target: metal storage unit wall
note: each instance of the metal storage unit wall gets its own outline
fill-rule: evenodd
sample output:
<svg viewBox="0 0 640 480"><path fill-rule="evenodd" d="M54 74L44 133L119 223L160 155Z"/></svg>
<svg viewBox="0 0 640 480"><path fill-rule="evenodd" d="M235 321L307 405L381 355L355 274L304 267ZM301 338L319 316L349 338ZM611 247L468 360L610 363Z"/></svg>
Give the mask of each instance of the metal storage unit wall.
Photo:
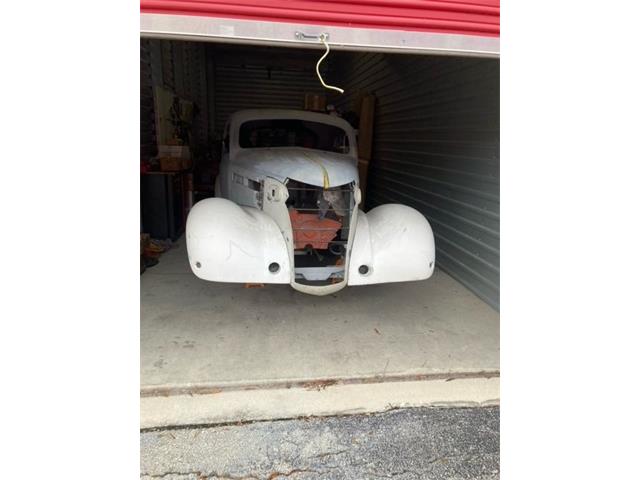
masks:
<svg viewBox="0 0 640 480"><path fill-rule="evenodd" d="M166 88L182 98L194 102L197 108L197 114L194 118L193 131L193 145L198 146L205 145L212 127L211 122L212 113L208 110L211 102L209 97L213 95L213 91L209 87L206 65L206 45L194 42L168 41L153 39L141 39L141 57L142 65L141 70L150 75L150 85ZM153 101L150 106L153 116Z"/></svg>
<svg viewBox="0 0 640 480"><path fill-rule="evenodd" d="M193 136L196 145L203 145L207 143L207 138L210 128L210 123L208 107L208 100L209 90L207 85L206 58L206 45L190 42L181 42L183 45L183 71L184 95L192 101L197 107L197 115L194 119Z"/></svg>
<svg viewBox="0 0 640 480"><path fill-rule="evenodd" d="M421 211L430 220L436 240L436 261L439 266L495 308L499 309L499 62L495 60L453 57L374 54L358 55L341 53L333 71L332 81L346 89L345 95L333 98L344 108L351 109L360 94L373 93L377 98L374 132L374 142L367 187L367 208L384 203L404 203Z"/></svg>
<svg viewBox="0 0 640 480"><path fill-rule="evenodd" d="M151 57L150 52L150 42L142 39L140 47L140 148L140 154L141 160L147 160L157 154L156 143L153 98Z"/></svg>
<svg viewBox="0 0 640 480"><path fill-rule="evenodd" d="M319 54L314 50L309 50L257 47L245 48L238 46L228 48L195 42L173 41L154 39L148 40L142 39L141 48L144 65L143 72L152 76L153 85L167 88L183 98L194 101L198 108L198 115L194 122L194 139L197 145L205 143L208 135L221 134L226 121L233 112L248 108L303 108L304 93L327 94L316 78L315 67ZM322 65L322 72L326 75L329 61Z"/></svg>
<svg viewBox="0 0 640 480"><path fill-rule="evenodd" d="M318 58L318 53L314 51L259 47L254 47L250 50L240 47L230 50L211 47L208 57L214 65L216 87L215 92L215 131L221 133L230 115L238 110L254 108L286 108L303 109L305 93L316 93L324 95L325 91L319 83L315 73L315 64Z"/></svg>

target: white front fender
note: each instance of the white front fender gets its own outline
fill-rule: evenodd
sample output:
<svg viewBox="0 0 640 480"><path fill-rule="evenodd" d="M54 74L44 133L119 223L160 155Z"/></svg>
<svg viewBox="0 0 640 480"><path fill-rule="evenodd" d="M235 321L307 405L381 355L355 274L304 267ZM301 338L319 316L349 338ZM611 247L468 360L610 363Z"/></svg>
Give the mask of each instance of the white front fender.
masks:
<svg viewBox="0 0 640 480"><path fill-rule="evenodd" d="M210 198L198 202L191 210L188 216L186 228L187 248L190 266L195 275L205 280L223 282L252 283L275 283L288 284L291 280L291 266L285 241L275 221L262 211L251 207L241 207L229 200L221 198ZM273 264L278 264L278 270L274 272L268 268Z"/></svg>
<svg viewBox="0 0 640 480"><path fill-rule="evenodd" d="M408 206L397 204L380 205L367 213L360 211L358 214L354 242L349 263L348 285L364 285L368 284L422 280L429 278L433 272L435 264L435 248L432 230L426 218L418 211ZM366 267L366 272L362 273L359 267Z"/></svg>

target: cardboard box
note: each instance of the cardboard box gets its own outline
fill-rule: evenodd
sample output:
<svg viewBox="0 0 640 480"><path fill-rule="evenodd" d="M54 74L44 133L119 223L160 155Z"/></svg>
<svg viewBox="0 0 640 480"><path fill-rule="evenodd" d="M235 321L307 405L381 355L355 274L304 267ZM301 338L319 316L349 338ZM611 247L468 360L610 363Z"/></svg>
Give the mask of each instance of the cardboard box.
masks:
<svg viewBox="0 0 640 480"><path fill-rule="evenodd" d="M183 170L183 159L175 157L161 157L158 159L160 166L160 170L164 172L179 171Z"/></svg>
<svg viewBox="0 0 640 480"><path fill-rule="evenodd" d="M145 233L141 233L140 236L140 251L142 255L145 249L149 244L150 242L150 235Z"/></svg>
<svg viewBox="0 0 640 480"><path fill-rule="evenodd" d="M180 171L189 170L192 166L192 160L190 159L170 157L160 157L158 159L160 166L160 170L164 172L176 172Z"/></svg>
<svg viewBox="0 0 640 480"><path fill-rule="evenodd" d="M310 94L305 94L304 110L320 112L326 112L326 97L322 95Z"/></svg>
<svg viewBox="0 0 640 480"><path fill-rule="evenodd" d="M190 159L191 155L189 146L179 145L158 145L158 157L172 157L177 158Z"/></svg>

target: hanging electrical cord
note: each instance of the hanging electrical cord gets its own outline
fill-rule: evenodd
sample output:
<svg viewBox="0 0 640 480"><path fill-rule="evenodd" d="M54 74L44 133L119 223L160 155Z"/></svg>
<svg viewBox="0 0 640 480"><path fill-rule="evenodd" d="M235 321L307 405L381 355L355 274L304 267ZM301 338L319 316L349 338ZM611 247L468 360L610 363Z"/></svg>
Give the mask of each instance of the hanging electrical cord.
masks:
<svg viewBox="0 0 640 480"><path fill-rule="evenodd" d="M344 90L338 87L327 85L324 81L320 73L320 66L323 60L327 57L330 52L330 47L327 41L325 33L319 35L320 41L325 45L326 51L322 57L318 61L316 65L316 72L319 79L321 83L325 88L337 91L342 94Z"/></svg>

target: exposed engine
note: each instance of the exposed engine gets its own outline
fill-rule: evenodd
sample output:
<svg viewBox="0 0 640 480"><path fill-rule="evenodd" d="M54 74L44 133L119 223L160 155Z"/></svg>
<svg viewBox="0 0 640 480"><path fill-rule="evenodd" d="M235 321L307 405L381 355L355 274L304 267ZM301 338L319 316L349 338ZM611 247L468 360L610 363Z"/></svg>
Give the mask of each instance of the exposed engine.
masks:
<svg viewBox="0 0 640 480"><path fill-rule="evenodd" d="M287 202L292 228L295 246L295 267L297 279L306 283L321 284L338 282L344 280L344 262L349 233L349 227L354 206L354 184L349 184L327 189L291 180L286 183L289 194Z"/></svg>

